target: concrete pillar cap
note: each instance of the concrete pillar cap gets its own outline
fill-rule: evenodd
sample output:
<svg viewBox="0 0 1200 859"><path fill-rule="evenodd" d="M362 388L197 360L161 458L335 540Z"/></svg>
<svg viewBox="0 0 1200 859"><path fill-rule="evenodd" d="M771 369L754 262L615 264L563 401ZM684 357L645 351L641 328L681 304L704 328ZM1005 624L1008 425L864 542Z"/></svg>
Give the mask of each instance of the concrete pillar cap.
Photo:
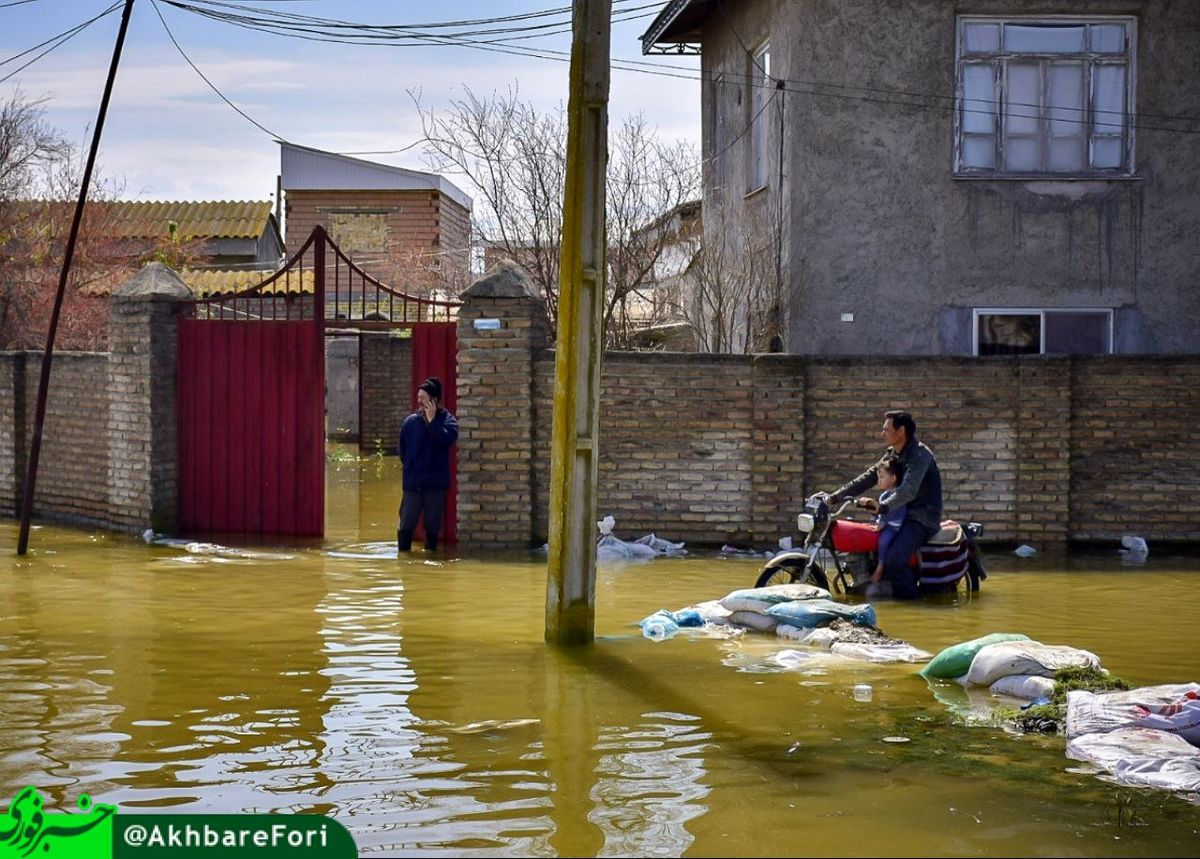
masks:
<svg viewBox="0 0 1200 859"><path fill-rule="evenodd" d="M188 300L194 297L190 289L172 269L160 262L148 262L131 278L121 285L113 294L115 298L138 300L166 299L181 300Z"/></svg>
<svg viewBox="0 0 1200 859"><path fill-rule="evenodd" d="M501 260L486 273L474 282L462 295L463 299L478 298L516 298L535 299L539 297L530 276L520 265L510 260Z"/></svg>

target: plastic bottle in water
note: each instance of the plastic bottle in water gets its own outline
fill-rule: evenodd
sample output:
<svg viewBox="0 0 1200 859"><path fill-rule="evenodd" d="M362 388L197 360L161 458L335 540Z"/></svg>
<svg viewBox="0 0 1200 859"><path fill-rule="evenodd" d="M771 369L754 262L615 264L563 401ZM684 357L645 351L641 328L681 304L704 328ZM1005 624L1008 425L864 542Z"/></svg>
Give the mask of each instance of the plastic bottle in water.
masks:
<svg viewBox="0 0 1200 859"><path fill-rule="evenodd" d="M679 626L670 614L664 611L660 611L642 620L641 625L644 637L656 641L662 641L675 635L679 631Z"/></svg>
<svg viewBox="0 0 1200 859"><path fill-rule="evenodd" d="M869 684L859 684L854 686L852 691L854 700L861 702L868 702L872 700L873 690Z"/></svg>

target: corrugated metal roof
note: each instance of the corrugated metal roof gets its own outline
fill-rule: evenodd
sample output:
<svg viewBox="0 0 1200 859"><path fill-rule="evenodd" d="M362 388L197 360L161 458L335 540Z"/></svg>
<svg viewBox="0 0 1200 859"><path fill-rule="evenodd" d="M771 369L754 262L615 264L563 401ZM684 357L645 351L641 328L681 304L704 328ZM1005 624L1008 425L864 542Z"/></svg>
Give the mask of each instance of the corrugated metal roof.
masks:
<svg viewBox="0 0 1200 859"><path fill-rule="evenodd" d="M255 286L270 276L271 272L197 269L184 269L179 272L179 276L198 297L238 292ZM301 273L293 271L280 277L264 289L265 294L312 294L314 290L314 276L312 270Z"/></svg>
<svg viewBox="0 0 1200 859"><path fill-rule="evenodd" d="M152 202L115 201L99 204L110 208L113 233L117 238L160 238L168 235L168 223L174 221L177 225L178 235L182 241L211 238L260 238L268 228L268 221L272 211L271 201L174 201Z"/></svg>
<svg viewBox="0 0 1200 859"><path fill-rule="evenodd" d="M471 212L473 205L472 198L442 175L368 161L279 141L281 148L281 180L284 191L321 190L437 190Z"/></svg>

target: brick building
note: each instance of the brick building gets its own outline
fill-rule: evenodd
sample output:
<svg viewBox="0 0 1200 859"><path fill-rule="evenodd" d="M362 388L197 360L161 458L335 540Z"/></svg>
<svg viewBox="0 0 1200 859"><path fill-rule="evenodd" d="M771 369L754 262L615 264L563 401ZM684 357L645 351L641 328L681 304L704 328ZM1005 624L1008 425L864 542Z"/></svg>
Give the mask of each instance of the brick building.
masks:
<svg viewBox="0 0 1200 859"><path fill-rule="evenodd" d="M443 176L377 163L281 142L281 185L285 201L284 215L287 246L292 254L300 248L315 226L322 225L341 249L363 269L390 286L418 295L443 294L456 295L469 283L471 198ZM337 312L352 317L356 314L352 306Z"/></svg>

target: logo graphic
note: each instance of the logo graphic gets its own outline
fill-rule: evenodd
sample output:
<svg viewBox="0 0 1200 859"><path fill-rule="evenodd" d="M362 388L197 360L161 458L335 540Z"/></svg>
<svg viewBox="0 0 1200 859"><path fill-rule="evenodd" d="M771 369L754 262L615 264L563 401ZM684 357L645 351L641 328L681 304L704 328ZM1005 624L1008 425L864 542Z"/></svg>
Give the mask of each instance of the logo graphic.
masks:
<svg viewBox="0 0 1200 859"><path fill-rule="evenodd" d="M34 787L30 786L19 792L0 821L0 859L37 856L58 858L107 856L111 853L112 817L118 809L114 805L94 804L86 794L80 796L77 803L80 809L80 814L45 813L43 800Z"/></svg>

